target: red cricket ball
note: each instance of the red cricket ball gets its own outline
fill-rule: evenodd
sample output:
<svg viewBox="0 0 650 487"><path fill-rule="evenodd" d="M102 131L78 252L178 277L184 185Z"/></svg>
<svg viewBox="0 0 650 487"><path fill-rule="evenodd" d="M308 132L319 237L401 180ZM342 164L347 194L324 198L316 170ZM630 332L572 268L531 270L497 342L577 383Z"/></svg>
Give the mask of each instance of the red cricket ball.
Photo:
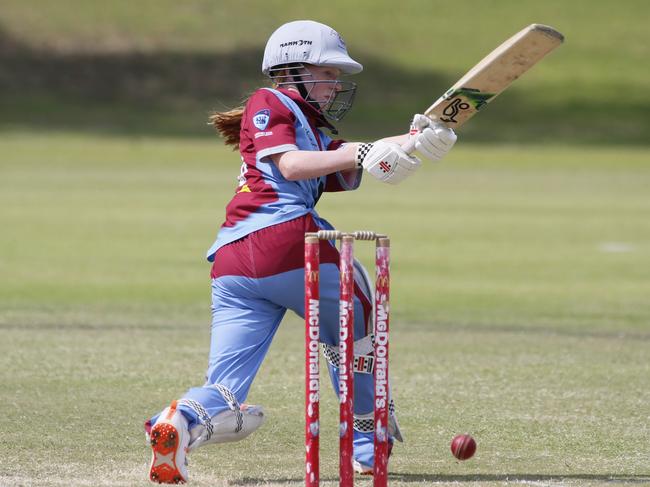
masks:
<svg viewBox="0 0 650 487"><path fill-rule="evenodd" d="M467 434L460 434L453 438L450 446L452 454L459 460L466 460L472 457L476 451L477 445L475 441L471 435Z"/></svg>

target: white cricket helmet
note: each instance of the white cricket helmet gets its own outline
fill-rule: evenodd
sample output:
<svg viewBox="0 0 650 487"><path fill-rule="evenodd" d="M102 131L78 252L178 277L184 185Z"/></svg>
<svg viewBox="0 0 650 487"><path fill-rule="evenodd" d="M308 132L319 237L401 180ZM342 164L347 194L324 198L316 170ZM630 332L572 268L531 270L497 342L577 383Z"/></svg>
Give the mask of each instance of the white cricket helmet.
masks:
<svg viewBox="0 0 650 487"><path fill-rule="evenodd" d="M277 66L296 63L333 67L340 69L343 74L356 74L362 71L363 66L351 58L348 54L344 40L335 30L328 26L314 21L306 20L300 20L287 23L282 25L272 34L267 42L262 63L262 71L265 75L269 75L270 70Z"/></svg>

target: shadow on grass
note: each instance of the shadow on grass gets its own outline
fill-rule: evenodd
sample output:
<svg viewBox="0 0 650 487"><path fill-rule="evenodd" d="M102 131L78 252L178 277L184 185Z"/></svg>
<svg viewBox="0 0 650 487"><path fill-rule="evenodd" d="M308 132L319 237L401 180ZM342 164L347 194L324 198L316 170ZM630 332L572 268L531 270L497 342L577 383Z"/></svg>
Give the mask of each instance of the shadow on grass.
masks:
<svg viewBox="0 0 650 487"><path fill-rule="evenodd" d="M63 130L124 135L211 136L213 131L205 123L210 111L231 108L240 104L243 96L266 83L259 71L263 49L244 49L226 53L157 51L149 52L93 53L67 53L24 45L5 32L0 26L0 130ZM571 90L578 96L581 88L551 85L532 91L522 82L511 88L482 114L462 128L463 140L480 142L538 142L650 144L649 99L611 95L611 99L587 99L583 96L572 97ZM360 54L366 70L353 79L360 85L354 109L340 125L341 133L347 138L373 138L405 132L413 112L423 111L464 73L441 73L434 70L409 70Z"/></svg>
<svg viewBox="0 0 650 487"><path fill-rule="evenodd" d="M480 474L470 475L416 474L405 474L393 473L389 475L389 481L411 483L425 482L436 483L456 483L461 482L465 483L480 482L559 482L571 480L596 481L614 484L650 484L650 473L646 475L575 474L564 475L540 474ZM294 478L268 479L246 478L230 481L230 485L246 485L268 483L276 483L285 484L304 482L304 478L296 477ZM338 478L321 478L321 482L337 482Z"/></svg>
<svg viewBox="0 0 650 487"><path fill-rule="evenodd" d="M468 483L475 482L560 482L568 480L602 481L609 483L621 483L642 484L650 481L650 475L640 475L576 474L565 475L539 474L487 474L465 475L410 474L409 474L389 474L390 480L405 482L432 482L436 483L449 482L464 482Z"/></svg>

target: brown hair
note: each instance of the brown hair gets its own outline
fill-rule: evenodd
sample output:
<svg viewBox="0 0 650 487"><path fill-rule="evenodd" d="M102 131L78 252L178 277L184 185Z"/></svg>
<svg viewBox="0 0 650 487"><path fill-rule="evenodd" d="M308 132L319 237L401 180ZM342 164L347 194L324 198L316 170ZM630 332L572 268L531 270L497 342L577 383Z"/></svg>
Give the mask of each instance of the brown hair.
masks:
<svg viewBox="0 0 650 487"><path fill-rule="evenodd" d="M209 118L209 122L225 140L225 144L228 145L233 146L233 149L238 149L240 138L240 132L241 122L244 110L244 105L230 110L222 112L213 112Z"/></svg>
<svg viewBox="0 0 650 487"><path fill-rule="evenodd" d="M208 121L216 130L219 135L224 138L225 144L232 146L233 150L239 149L241 121L243 117L244 107L248 99L246 97L240 106L230 110L221 112L216 111L210 114ZM273 81L270 86L275 89L278 85ZM248 96L250 97L253 93L252 91Z"/></svg>

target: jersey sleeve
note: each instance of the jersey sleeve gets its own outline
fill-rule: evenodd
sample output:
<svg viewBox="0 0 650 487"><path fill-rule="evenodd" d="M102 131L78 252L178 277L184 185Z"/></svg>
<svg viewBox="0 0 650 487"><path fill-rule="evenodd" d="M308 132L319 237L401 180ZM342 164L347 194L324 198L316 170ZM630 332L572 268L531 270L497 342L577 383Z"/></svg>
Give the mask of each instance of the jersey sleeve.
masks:
<svg viewBox="0 0 650 487"><path fill-rule="evenodd" d="M359 168L344 171L340 171L327 175L324 191L327 192L335 192L355 190L359 187L362 179L363 169ZM331 140L327 146L327 150L338 150L346 141L336 139L338 140Z"/></svg>
<svg viewBox="0 0 650 487"><path fill-rule="evenodd" d="M259 160L274 154L285 152L292 150L297 150L295 128L295 116L271 91L260 89L252 95L247 104L242 123L242 129L248 132Z"/></svg>

